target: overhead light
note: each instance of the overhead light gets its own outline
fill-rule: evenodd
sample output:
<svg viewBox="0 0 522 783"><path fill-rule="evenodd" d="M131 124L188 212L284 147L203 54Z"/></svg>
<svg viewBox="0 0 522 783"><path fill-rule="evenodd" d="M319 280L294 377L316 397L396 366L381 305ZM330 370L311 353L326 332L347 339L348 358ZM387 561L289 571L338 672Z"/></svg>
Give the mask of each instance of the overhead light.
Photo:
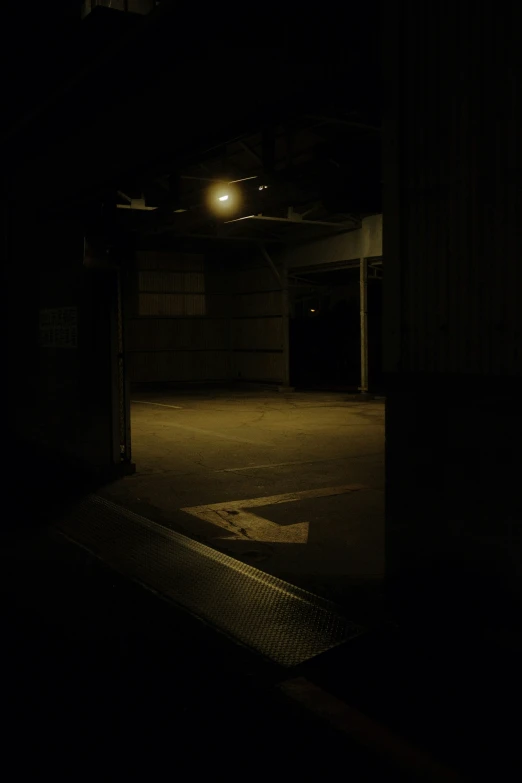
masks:
<svg viewBox="0 0 522 783"><path fill-rule="evenodd" d="M241 195L241 191L238 185L222 182L218 182L211 185L206 192L206 198L207 208L216 214L225 216L229 216L239 209L242 201Z"/></svg>
<svg viewBox="0 0 522 783"><path fill-rule="evenodd" d="M310 308L310 312L313 313L317 312L316 311L316 309L312 308Z"/></svg>
<svg viewBox="0 0 522 783"><path fill-rule="evenodd" d="M268 188L268 185L262 185L258 187L259 191L261 191Z"/></svg>
<svg viewBox="0 0 522 783"><path fill-rule="evenodd" d="M183 213L187 211L187 209L181 208L174 210L174 213Z"/></svg>

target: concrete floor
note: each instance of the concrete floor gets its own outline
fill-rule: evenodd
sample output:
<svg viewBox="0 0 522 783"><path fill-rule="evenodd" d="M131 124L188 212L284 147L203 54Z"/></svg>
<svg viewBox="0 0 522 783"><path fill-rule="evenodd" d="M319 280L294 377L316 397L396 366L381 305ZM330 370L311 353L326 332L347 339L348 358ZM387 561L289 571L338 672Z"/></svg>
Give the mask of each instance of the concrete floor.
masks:
<svg viewBox="0 0 522 783"><path fill-rule="evenodd" d="M346 402L346 394L254 392L195 392L133 394L132 410L132 440L137 472L104 489L103 495L124 506L275 575L333 597L352 585L378 585L384 574L384 402Z"/></svg>

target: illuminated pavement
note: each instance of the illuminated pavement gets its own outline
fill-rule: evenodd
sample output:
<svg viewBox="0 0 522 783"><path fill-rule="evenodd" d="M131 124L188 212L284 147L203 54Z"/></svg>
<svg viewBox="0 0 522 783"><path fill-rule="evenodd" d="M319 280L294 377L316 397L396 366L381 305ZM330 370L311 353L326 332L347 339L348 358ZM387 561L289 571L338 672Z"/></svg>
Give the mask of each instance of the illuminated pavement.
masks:
<svg viewBox="0 0 522 783"><path fill-rule="evenodd" d="M341 600L345 591L380 584L384 571L383 483L384 453L384 402L346 402L346 394L254 392L183 393L172 394L134 394L132 409L133 456L138 472L104 489L104 496L157 522L177 530L271 574Z"/></svg>

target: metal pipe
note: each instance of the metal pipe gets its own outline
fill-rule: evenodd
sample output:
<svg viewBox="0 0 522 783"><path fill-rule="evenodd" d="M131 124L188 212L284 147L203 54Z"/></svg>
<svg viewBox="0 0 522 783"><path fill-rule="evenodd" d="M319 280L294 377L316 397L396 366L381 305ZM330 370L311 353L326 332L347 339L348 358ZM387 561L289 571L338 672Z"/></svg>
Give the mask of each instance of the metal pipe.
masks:
<svg viewBox="0 0 522 783"><path fill-rule="evenodd" d="M337 228L341 231L345 229L353 228L354 223L358 226L360 225L360 221L351 218L352 224L343 223L341 222L337 223L325 221L305 220L298 218L285 218L262 215L248 215L233 220L225 221L225 223L233 223L248 219L252 220L278 222L295 225L317 225Z"/></svg>
<svg viewBox="0 0 522 783"><path fill-rule="evenodd" d="M229 181L222 178L198 176L186 175L180 175L180 179L202 182L206 182L219 183L223 185L227 185L234 184L258 178L258 175L247 176L242 178Z"/></svg>
<svg viewBox="0 0 522 783"><path fill-rule="evenodd" d="M362 393L368 393L368 316L367 297L368 275L368 262L366 258L360 258L360 335L361 357L361 383L359 389Z"/></svg>
<svg viewBox="0 0 522 783"><path fill-rule="evenodd" d="M290 385L290 336L289 331L290 325L288 277L286 265L283 265L282 272L282 289L281 293L282 299L282 326L283 369L282 387L288 389Z"/></svg>

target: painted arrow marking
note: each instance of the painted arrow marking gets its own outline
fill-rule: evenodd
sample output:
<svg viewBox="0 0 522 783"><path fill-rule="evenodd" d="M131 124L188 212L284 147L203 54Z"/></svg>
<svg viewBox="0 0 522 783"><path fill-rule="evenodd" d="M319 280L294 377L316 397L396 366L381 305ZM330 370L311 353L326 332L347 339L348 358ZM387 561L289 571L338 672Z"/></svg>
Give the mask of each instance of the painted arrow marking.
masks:
<svg viewBox="0 0 522 783"><path fill-rule="evenodd" d="M303 522L285 526L281 526L255 514L250 509L263 506L294 502L305 499L334 496L359 491L367 487L361 485L344 485L344 486L316 489L256 498L183 508L181 510L200 519L225 529L228 534L222 538L232 539L251 540L268 543L294 543L305 544L308 540L309 522Z"/></svg>

